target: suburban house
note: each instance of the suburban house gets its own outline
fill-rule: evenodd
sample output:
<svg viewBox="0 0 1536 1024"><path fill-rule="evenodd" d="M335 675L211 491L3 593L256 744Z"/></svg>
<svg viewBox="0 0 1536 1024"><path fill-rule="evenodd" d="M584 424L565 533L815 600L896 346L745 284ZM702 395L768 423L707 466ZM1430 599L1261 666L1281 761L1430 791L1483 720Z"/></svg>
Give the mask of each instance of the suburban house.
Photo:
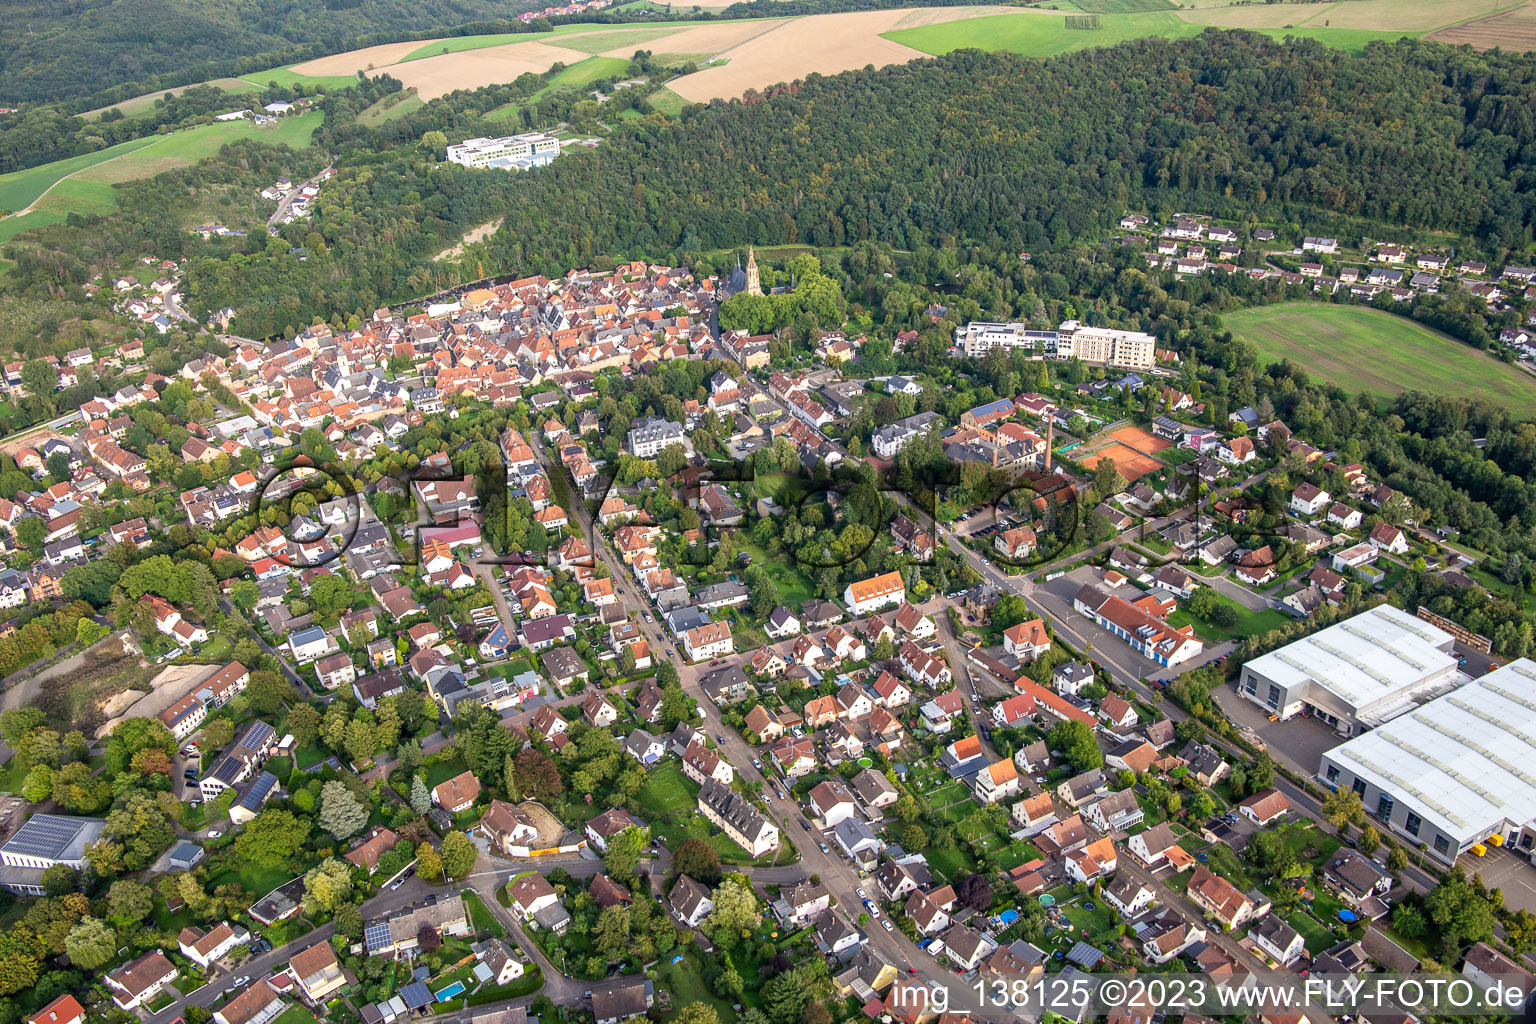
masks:
<svg viewBox="0 0 1536 1024"><path fill-rule="evenodd" d="M66 993L53 1000L34 1015L26 1019L26 1024L84 1024L85 1010L74 996Z"/></svg>
<svg viewBox="0 0 1536 1024"><path fill-rule="evenodd" d="M1258 826L1266 826L1284 816L1290 808L1289 800L1277 790L1272 788L1249 796L1238 804L1238 812Z"/></svg>
<svg viewBox="0 0 1536 1024"><path fill-rule="evenodd" d="M906 600L905 587L900 573L893 571L849 584L844 593L844 603L852 615L861 616L884 607L901 604Z"/></svg>
<svg viewBox="0 0 1536 1024"><path fill-rule="evenodd" d="M1130 920L1138 916L1150 906L1155 897L1155 891L1147 884L1128 873L1118 876L1102 890L1105 899L1123 919Z"/></svg>
<svg viewBox="0 0 1536 1024"><path fill-rule="evenodd" d="M1305 950L1304 941L1299 932L1287 923L1276 913L1264 917L1249 928L1248 937L1257 947L1278 964L1288 966L1299 958Z"/></svg>
<svg viewBox="0 0 1536 1024"><path fill-rule="evenodd" d="M681 875L674 885L669 897L670 904L675 914L682 923L691 928L695 928L714 910L710 889L687 875Z"/></svg>
<svg viewBox="0 0 1536 1024"><path fill-rule="evenodd" d="M322 941L306 948L293 956L290 961L289 972L297 984L306 1002L312 1005L321 1005L329 995L347 984L345 973L329 941Z"/></svg>
<svg viewBox="0 0 1536 1024"><path fill-rule="evenodd" d="M472 771L466 771L434 787L431 794L433 802L451 814L456 814L472 808L480 793L480 783Z"/></svg>
<svg viewBox="0 0 1536 1024"><path fill-rule="evenodd" d="M513 880L508 891L512 901L511 911L522 922L548 928L562 935L570 920L569 914L565 912L555 888L538 872L530 872Z"/></svg>
<svg viewBox="0 0 1536 1024"><path fill-rule="evenodd" d="M1251 898L1235 887L1232 883L1201 865L1195 868L1186 891L1187 898L1209 917L1221 923L1226 929L1231 930L1241 926L1254 917L1259 908Z"/></svg>
<svg viewBox="0 0 1536 1024"><path fill-rule="evenodd" d="M122 1010L131 1011L149 1002L178 976L177 968L159 949L148 952L124 965L109 972L104 976L104 980L112 995L113 1000Z"/></svg>
<svg viewBox="0 0 1536 1024"><path fill-rule="evenodd" d="M1013 626L1004 631L1004 647L1008 654L1015 656L1021 663L1033 661L1050 650L1052 642L1042 619L1033 619Z"/></svg>
<svg viewBox="0 0 1536 1024"><path fill-rule="evenodd" d="M188 926L181 931L178 941L180 951L200 967L207 968L209 964L221 960L233 950L249 940L249 933L244 927L234 926L225 921L206 932L195 926Z"/></svg>
<svg viewBox="0 0 1536 1024"><path fill-rule="evenodd" d="M779 830L747 800L715 782L710 781L703 784L697 797L698 807L704 817L718 826L734 841L755 858L779 848Z"/></svg>

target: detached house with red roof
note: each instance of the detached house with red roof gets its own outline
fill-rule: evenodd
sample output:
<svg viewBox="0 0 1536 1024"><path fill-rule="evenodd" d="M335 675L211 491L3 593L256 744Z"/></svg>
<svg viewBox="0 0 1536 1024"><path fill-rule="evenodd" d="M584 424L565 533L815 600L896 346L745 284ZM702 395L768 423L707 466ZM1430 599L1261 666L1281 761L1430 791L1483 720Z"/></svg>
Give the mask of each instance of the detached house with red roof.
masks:
<svg viewBox="0 0 1536 1024"><path fill-rule="evenodd" d="M1043 621L1039 618L1019 623L1004 631L1004 647L1008 654L1015 656L1021 662L1031 662L1051 650L1052 641Z"/></svg>

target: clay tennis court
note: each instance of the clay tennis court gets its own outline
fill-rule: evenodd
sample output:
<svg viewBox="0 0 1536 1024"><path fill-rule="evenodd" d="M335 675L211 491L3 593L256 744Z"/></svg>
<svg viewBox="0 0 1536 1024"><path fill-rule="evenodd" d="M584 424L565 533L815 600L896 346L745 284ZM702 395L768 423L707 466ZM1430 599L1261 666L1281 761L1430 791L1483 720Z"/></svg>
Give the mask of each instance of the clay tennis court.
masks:
<svg viewBox="0 0 1536 1024"><path fill-rule="evenodd" d="M1152 457L1118 442L1111 442L1101 447L1081 454L1072 453L1083 466L1090 470L1096 468L1101 459L1110 459L1120 473L1129 483L1162 467L1162 463Z"/></svg>
<svg viewBox="0 0 1536 1024"><path fill-rule="evenodd" d="M1161 451L1173 446L1173 442L1156 436L1138 427L1127 425L1110 432L1107 436L1127 446L1144 452L1153 453Z"/></svg>
<svg viewBox="0 0 1536 1024"><path fill-rule="evenodd" d="M1137 427L1126 425L1102 435L1108 442L1072 455L1084 466L1091 470L1104 458L1110 459L1124 478L1132 482L1163 467L1163 463L1152 454L1170 448L1173 442L1155 436ZM1097 438L1089 444L1097 443Z"/></svg>

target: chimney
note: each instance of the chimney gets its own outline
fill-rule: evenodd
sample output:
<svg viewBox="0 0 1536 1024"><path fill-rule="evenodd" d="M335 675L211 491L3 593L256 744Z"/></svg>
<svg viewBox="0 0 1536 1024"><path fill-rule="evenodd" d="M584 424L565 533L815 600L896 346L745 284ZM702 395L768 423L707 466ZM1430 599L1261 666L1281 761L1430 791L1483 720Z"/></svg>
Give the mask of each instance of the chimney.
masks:
<svg viewBox="0 0 1536 1024"><path fill-rule="evenodd" d="M1047 417L1047 425L1046 448L1044 460L1044 471L1047 475L1052 472L1053 448L1054 422L1054 410Z"/></svg>

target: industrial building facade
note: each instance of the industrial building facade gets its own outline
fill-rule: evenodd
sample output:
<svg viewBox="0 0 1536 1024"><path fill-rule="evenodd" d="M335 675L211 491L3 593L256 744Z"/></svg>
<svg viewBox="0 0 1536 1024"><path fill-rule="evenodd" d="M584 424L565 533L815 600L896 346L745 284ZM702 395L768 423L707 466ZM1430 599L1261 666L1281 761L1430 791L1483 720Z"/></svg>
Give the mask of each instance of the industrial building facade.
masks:
<svg viewBox="0 0 1536 1024"><path fill-rule="evenodd" d="M1238 693L1283 720L1301 714L1318 719L1347 737L1382 724L1465 681L1452 650L1453 636L1393 606L1380 605L1244 664L1238 683Z"/></svg>
<svg viewBox="0 0 1536 1024"><path fill-rule="evenodd" d="M1344 743L1322 755L1317 777L1331 788L1355 791L1366 809L1402 837L1449 865L1475 844L1509 845L1528 857L1536 843L1536 662L1521 658Z"/></svg>

